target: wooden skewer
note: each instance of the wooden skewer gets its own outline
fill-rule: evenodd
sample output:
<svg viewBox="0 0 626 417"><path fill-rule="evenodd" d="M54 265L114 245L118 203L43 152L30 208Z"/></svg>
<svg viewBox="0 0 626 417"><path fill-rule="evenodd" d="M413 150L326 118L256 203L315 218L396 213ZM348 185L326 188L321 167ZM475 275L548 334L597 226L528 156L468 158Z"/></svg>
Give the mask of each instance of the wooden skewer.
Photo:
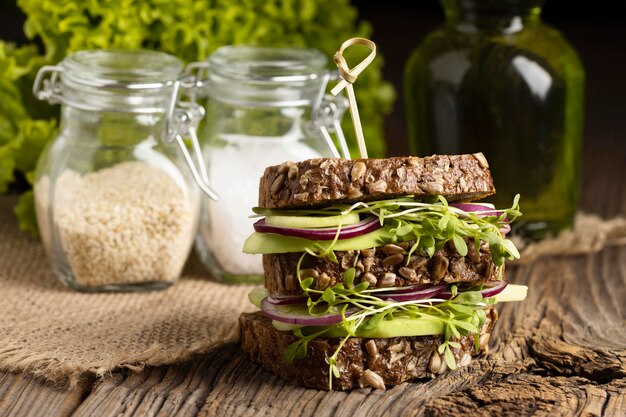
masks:
<svg viewBox="0 0 626 417"><path fill-rule="evenodd" d="M334 54L333 58L338 68L341 79L337 85L330 92L336 96L345 88L347 92L350 112L354 127L361 158L368 158L367 151L361 123L355 94L353 84L357 79L361 72L372 62L376 55L376 44L369 39L356 37L346 40L341 46L339 50ZM358 44L363 45L367 47L371 50L370 54L362 61L353 68L350 69L343 55L344 51L349 47Z"/></svg>

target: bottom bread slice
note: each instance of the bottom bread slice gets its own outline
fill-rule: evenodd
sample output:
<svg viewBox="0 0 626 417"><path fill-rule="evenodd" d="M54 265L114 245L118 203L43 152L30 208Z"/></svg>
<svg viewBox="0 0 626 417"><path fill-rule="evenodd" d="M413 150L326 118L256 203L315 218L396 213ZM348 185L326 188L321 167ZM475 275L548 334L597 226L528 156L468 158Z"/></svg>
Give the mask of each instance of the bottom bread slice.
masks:
<svg viewBox="0 0 626 417"><path fill-rule="evenodd" d="M443 358L436 350L443 341L443 336L414 336L372 339L360 338L351 338L344 344L337 358L337 363L340 370L340 378L333 378L332 388L336 390L349 390L359 387L383 388L387 385L396 385L411 379L429 377L446 372L447 366ZM328 390L328 358L334 354L341 340L337 338L317 338L308 343L307 357L287 365L284 359L284 353L289 344L298 339L290 332L276 330L268 319L260 312L242 314L239 319L242 349L251 360L259 364L265 369L288 381L315 388ZM492 308L487 311L487 320L480 332L480 351L475 351L474 336L463 336L459 342L462 347L453 350L457 365L464 366L470 363L471 357L486 351L488 340L497 318L497 311Z"/></svg>

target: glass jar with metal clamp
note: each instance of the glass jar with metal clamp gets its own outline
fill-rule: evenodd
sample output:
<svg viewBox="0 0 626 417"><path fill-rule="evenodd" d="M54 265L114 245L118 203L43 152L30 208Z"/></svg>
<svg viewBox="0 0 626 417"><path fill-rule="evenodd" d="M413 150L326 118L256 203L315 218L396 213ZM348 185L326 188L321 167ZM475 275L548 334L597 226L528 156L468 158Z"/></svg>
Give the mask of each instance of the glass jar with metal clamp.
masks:
<svg viewBox="0 0 626 417"><path fill-rule="evenodd" d="M261 281L263 272L261 256L242 253L243 244L252 229L253 219L249 218L251 208L258 204L259 179L267 166L319 157L349 157L349 152L339 124L347 107L346 99L325 94L328 81L338 78L336 73L328 71L326 57L317 50L302 48L275 48L240 46L218 48L207 61L190 64L188 71L194 74L200 86L196 90L206 109L206 117L199 133L205 156L209 180L219 197L219 201L203 198L196 248L205 265L217 279L233 283ZM331 133L337 136L336 145Z"/></svg>
<svg viewBox="0 0 626 417"><path fill-rule="evenodd" d="M37 98L61 105L61 123L59 133L42 154L37 167L34 190L37 216L43 242L54 270L64 284L75 289L85 291L122 291L166 288L178 279L193 242L197 224L200 195L195 179L210 193L203 164L195 165L184 138L190 137L192 151L200 152L194 129L205 110L194 103L181 102L179 96L184 87L181 77L183 65L177 58L163 53L148 51L104 51L81 51L69 56L56 66L43 67L38 73L33 90ZM179 147L169 146L166 142L177 142Z"/></svg>

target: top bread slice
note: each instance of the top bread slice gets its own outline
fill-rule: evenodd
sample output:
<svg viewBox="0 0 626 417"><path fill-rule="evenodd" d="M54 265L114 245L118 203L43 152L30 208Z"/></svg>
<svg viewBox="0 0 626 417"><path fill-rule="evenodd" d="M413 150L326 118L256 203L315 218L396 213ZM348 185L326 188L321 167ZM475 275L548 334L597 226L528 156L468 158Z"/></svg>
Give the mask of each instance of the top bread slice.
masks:
<svg viewBox="0 0 626 417"><path fill-rule="evenodd" d="M495 189L487 161L482 153L461 155L435 155L427 157L396 157L381 159L363 159L349 160L341 158L319 158L296 162L288 162L266 168L260 181L259 194L259 207L271 209L285 209L327 205L333 203L351 203L359 201L370 201L394 198L405 195L412 195L419 198L442 194L448 201L468 201L480 199L495 193Z"/></svg>

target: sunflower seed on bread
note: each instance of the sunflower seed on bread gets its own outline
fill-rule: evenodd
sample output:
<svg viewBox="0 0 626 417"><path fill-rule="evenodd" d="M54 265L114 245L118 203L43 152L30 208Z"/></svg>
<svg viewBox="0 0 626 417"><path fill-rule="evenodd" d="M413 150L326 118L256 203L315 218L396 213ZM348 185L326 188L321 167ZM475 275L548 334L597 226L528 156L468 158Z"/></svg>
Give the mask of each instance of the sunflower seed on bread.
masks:
<svg viewBox="0 0 626 417"><path fill-rule="evenodd" d="M369 201L393 198L404 195L413 195L419 198L439 194L444 196L450 202L480 199L495 193L495 189L489 168L483 155L479 153L462 155L435 155L428 157L399 157L380 159L370 159L348 160L341 158L319 158L296 162L289 162L289 175L285 175L285 167L287 163L268 167L261 178L259 190L259 207L277 209L327 205L333 203L349 203L357 201Z"/></svg>

